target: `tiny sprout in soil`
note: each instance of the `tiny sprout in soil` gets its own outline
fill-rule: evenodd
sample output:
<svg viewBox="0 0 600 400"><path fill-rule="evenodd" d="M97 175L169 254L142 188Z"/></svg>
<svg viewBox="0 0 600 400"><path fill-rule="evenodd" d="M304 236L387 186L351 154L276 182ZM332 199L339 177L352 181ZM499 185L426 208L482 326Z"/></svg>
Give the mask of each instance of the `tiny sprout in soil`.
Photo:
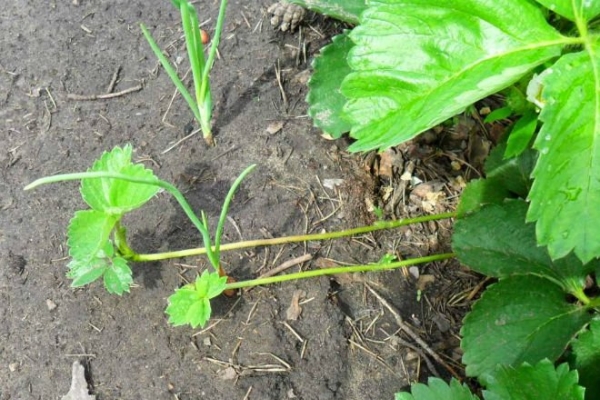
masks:
<svg viewBox="0 0 600 400"><path fill-rule="evenodd" d="M81 180L81 195L91 209L77 211L68 227L69 263L67 276L72 280L72 287L80 287L102 278L107 292L119 295L128 292L133 281L129 261L140 262L202 254L206 255L212 267L211 271L204 271L195 281L180 288L170 297L166 312L172 325L189 324L193 327L205 325L211 314L210 300L222 293L242 288L320 276L344 273L386 270L451 258L454 254L446 253L400 261L385 258L377 264L361 265L306 271L283 275L237 282L227 275L220 265L220 251L287 243L332 239L429 221L451 218L454 212L395 221L380 221L372 225L341 231L309 235L302 235L234 243L221 247L221 237L230 204L238 187L256 165L247 167L234 182L225 199L214 235L210 232L208 218L203 211L197 216L179 190L169 183L161 180L143 165L131 163L132 147L127 145L104 153L87 172L56 175L36 180L24 189L31 189L43 184L75 180ZM205 248L149 254L138 254L128 245L125 227L121 225L122 217L127 213L141 207L155 195L161 188L173 195L187 216L198 230L204 242Z"/></svg>
<svg viewBox="0 0 600 400"><path fill-rule="evenodd" d="M211 125L212 109L213 104L211 94L209 73L214 63L224 21L227 0L221 1L215 32L207 59L205 58L203 45L207 44L210 39L207 32L199 28L198 16L193 5L186 0L172 0L173 5L180 10L184 35L192 72L194 85L195 100L191 95L162 51L146 27L141 23L142 31L146 39L172 81L186 101L193 113L195 118L200 124L204 138L208 145L214 145Z"/></svg>

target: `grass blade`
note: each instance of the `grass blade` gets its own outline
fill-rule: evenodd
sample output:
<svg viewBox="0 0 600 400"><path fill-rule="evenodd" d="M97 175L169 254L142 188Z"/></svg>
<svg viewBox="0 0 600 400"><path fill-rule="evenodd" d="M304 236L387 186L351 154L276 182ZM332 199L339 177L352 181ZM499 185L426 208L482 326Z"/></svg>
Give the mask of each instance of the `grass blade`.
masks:
<svg viewBox="0 0 600 400"><path fill-rule="evenodd" d="M195 117L199 122L201 119L197 102L193 98L188 91L182 81L178 77L177 73L159 47L145 26L141 23L141 28L144 35L150 46L170 78L176 87L188 104Z"/></svg>

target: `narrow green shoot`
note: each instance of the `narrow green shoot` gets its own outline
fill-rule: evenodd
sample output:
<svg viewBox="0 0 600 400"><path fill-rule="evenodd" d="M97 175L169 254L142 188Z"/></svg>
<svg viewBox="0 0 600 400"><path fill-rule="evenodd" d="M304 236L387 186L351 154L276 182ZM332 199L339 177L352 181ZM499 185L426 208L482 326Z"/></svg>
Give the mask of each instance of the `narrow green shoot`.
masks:
<svg viewBox="0 0 600 400"><path fill-rule="evenodd" d="M195 99L190 94L165 55L163 53L145 26L141 23L141 28L144 36L170 78L187 103L201 127L204 138L208 145L214 145L211 122L213 105L211 92L209 75L212 68L219 44L225 16L227 0L222 0L217 20L215 34L209 50L208 60L205 59L204 50L201 37L201 32L196 11L192 4L185 0L172 0L173 5L180 10L185 40L191 67L194 84Z"/></svg>

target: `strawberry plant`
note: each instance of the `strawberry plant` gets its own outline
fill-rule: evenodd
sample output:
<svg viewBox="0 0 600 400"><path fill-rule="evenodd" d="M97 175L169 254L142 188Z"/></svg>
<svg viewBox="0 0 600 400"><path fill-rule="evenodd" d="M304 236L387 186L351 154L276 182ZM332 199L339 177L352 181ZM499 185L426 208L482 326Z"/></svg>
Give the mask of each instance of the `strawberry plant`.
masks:
<svg viewBox="0 0 600 400"><path fill-rule="evenodd" d="M356 140L350 147L351 151L382 149L401 143L461 112L475 102L524 80L529 80L528 96L537 106L542 127L535 140L534 147L541 155L536 162L527 220L536 223L536 236L539 244L547 247L553 259L564 257L572 250L584 263L600 255L600 242L594 239L599 235L600 217L593 205L600 201L600 188L590 176L600 173L598 139L600 131L600 38L594 18L600 14L600 4L596 1L553 1L503 0L492 5L486 0L461 0L445 4L431 0L372 0L360 15L358 27L334 39L314 62L314 74L309 84L309 114L326 135L336 138L348 131ZM536 114L526 112L522 124L526 126L510 139L510 156L516 155L527 146L535 132ZM545 20L549 12L544 6L548 6L567 27L568 36L555 28ZM575 217L583 219L581 224L572 224ZM326 3L340 6L340 2L321 1Z"/></svg>
<svg viewBox="0 0 600 400"><path fill-rule="evenodd" d="M491 154L486 166L486 179L471 182L463 193L452 244L459 260L480 273L498 279L486 291L464 320L462 345L467 376L477 377L485 388L484 399L584 398L589 399L599 399L600 342L598 338L600 302L598 284L600 245L600 186L597 179L600 172L600 59L599 2L586 0L503 0L492 3L486 0L460 0L449 2L426 0L371 0L363 7L354 29L334 38L315 61L307 99L312 120L326 135L336 138L347 132L356 140L350 147L351 152L393 147L465 110L478 100L501 91L507 96L507 106L489 115L488 120L518 115L506 143ZM477 398L455 381L449 385L433 379L428 386L414 385L412 394L398 394L397 399L458 399ZM321 8L342 7L343 1L317 1Z"/></svg>
<svg viewBox="0 0 600 400"><path fill-rule="evenodd" d="M69 263L67 276L72 280L72 287L84 286L102 278L106 291L119 295L129 291L133 280L129 262L142 262L202 254L206 255L212 267L212 271L203 271L195 281L180 288L170 297L166 311L172 324L177 325L189 324L193 327L203 326L211 316L210 299L240 288L334 274L386 270L453 257L452 253L434 255L407 260L314 270L237 282L226 275L220 263L220 251L268 245L331 239L452 217L454 213L448 213L396 221L382 221L372 225L342 231L233 243L221 247L221 238L229 207L235 192L243 180L256 166L251 165L235 180L226 198L213 236L211 236L208 218L204 212L197 216L179 190L169 183L159 179L149 169L131 162L132 147L128 145L104 153L87 172L57 175L40 179L25 187L29 190L42 184L81 179L81 194L90 209L77 211L68 228ZM121 222L125 214L141 207L159 192L160 188L172 194L197 229L204 243L204 248L173 251L146 255L135 252L127 242L127 231Z"/></svg>

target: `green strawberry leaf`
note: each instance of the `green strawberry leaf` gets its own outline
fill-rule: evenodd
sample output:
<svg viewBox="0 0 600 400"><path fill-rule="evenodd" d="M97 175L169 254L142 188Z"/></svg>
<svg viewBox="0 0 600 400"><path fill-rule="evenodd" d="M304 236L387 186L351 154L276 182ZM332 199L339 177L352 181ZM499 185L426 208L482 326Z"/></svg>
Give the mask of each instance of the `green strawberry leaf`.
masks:
<svg viewBox="0 0 600 400"><path fill-rule="evenodd" d="M81 181L81 193L84 200L92 209L113 215L121 215L127 212L140 207L154 196L160 188L154 185L129 182L121 179L101 178L88 178ZM130 144L122 148L116 147L110 152L105 152L93 165L89 172L110 172L123 174L133 178L152 180L157 180L152 171L139 164L131 164L132 148Z"/></svg>
<svg viewBox="0 0 600 400"><path fill-rule="evenodd" d="M188 284L176 290L174 294L169 297L169 304L165 312L169 315L169 322L175 326L189 324L195 329L198 325L203 327L209 319L211 314L211 310L210 299L215 297L221 294L226 286L227 277L220 277L217 272L209 272L205 270L192 284Z"/></svg>
<svg viewBox="0 0 600 400"><path fill-rule="evenodd" d="M456 379L452 378L449 385L439 378L429 378L427 385L420 383L418 383L411 385L411 394L407 393L395 393L395 400L470 400L476 400L479 398L472 394L466 385L462 385Z"/></svg>
<svg viewBox="0 0 600 400"><path fill-rule="evenodd" d="M509 118L510 116L514 114L514 110L510 107L506 106L494 110L487 115L484 120L484 123L490 123L498 121Z"/></svg>
<svg viewBox="0 0 600 400"><path fill-rule="evenodd" d="M506 150L504 154L504 158L511 158L519 155L525 151L529 146L529 144L534 135L537 128L537 113L530 111L521 117L512 127L508 141Z"/></svg>
<svg viewBox="0 0 600 400"><path fill-rule="evenodd" d="M537 6L527 1L517 0L503 0L494 2L493 7L486 0L456 0L448 3L436 0L373 0L360 19L360 23L349 36L355 44L350 53L347 61L353 71L343 82L341 91L349 99L344 110L352 125L351 136L359 140L350 147L350 151L363 151L379 148L386 148L403 142L459 113L476 101L510 86L538 65L560 55L561 47L568 41L548 24Z"/></svg>
<svg viewBox="0 0 600 400"><path fill-rule="evenodd" d="M96 256L99 250L105 248L110 234L118 219L116 216L109 215L99 211L91 210L81 210L76 212L74 216L71 220L68 229L68 238L67 243L69 247L69 255L76 260L86 260Z"/></svg>
<svg viewBox="0 0 600 400"><path fill-rule="evenodd" d="M133 282L132 272L128 265L126 260L120 257L116 257L112 259L112 264L106 270L104 274L104 286L109 293L121 295L125 292L129 292L130 287Z"/></svg>
<svg viewBox="0 0 600 400"><path fill-rule="evenodd" d="M540 155L533 173L534 181L529 197L531 201L527 221L536 221L536 232L539 245L548 245L548 251L553 259L561 258L573 250L584 263L600 255L600 191L600 185L596 177L600 175L600 45L594 51L575 53L565 55L538 77L542 84L542 110L540 115L543 125L534 144Z"/></svg>
<svg viewBox="0 0 600 400"><path fill-rule="evenodd" d="M485 377L485 385L488 389L483 392L485 400L530 400L549 399L572 400L583 400L585 389L578 385L578 378L577 371L569 371L568 364L562 364L555 368L552 362L546 359L532 366L526 363L517 367L501 366L493 373Z"/></svg>
<svg viewBox="0 0 600 400"><path fill-rule="evenodd" d="M520 197L525 198L529 192L532 182L530 176L535 164L537 158L536 151L529 149L523 152L519 156L505 160L504 156L507 150L507 144L501 143L491 151L485 163L485 170L487 178L495 180L509 191Z"/></svg>
<svg viewBox="0 0 600 400"><path fill-rule="evenodd" d="M343 80L351 71L346 61L348 53L353 44L346 33L333 37L332 43L322 49L320 55L315 58L312 65L314 72L308 84L309 88L307 99L309 106L308 114L312 118L314 125L333 138L338 138L344 133L350 131L351 125L343 119L342 112L346 99L340 92L340 87Z"/></svg>
<svg viewBox="0 0 600 400"><path fill-rule="evenodd" d="M589 20L600 14L600 2L593 0L535 0L539 3L556 13L572 21L576 21L576 13L585 20Z"/></svg>
<svg viewBox="0 0 600 400"><path fill-rule="evenodd" d="M109 267L109 259L100 257L91 257L93 258L82 260L76 259L72 259L68 265L69 271L66 276L73 280L70 287L79 287L84 286L100 278L106 271Z"/></svg>
<svg viewBox="0 0 600 400"><path fill-rule="evenodd" d="M534 225L525 223L525 217L527 210L527 203L518 199L498 204L493 204L483 207L478 211L458 220L454 226L453 247L460 261L474 270L489 276L502 277L525 273L545 277L562 286L565 291L572 291L576 287L580 288L584 286L586 276L597 268L599 262L590 263L584 266L574 255L561 259L552 261L545 248L537 246Z"/></svg>
<svg viewBox="0 0 600 400"><path fill-rule="evenodd" d="M460 201L457 211L458 218L461 218L480 209L482 207L488 204L502 204L506 198L510 197L510 192L495 179L477 179L469 182L461 194Z"/></svg>
<svg viewBox="0 0 600 400"><path fill-rule="evenodd" d="M580 378L580 382L586 389L586 400L600 399L600 320L595 320L590 323L588 330L582 332L572 344L573 353L575 361L574 366L578 371Z"/></svg>
<svg viewBox="0 0 600 400"><path fill-rule="evenodd" d="M575 335L590 321L591 317L584 307L567 302L565 294L561 287L549 280L537 276L523 275L506 278L487 288L483 295L474 305L471 312L465 317L462 333L463 362L466 366L466 375L471 376L479 376L491 373L498 364L517 366L524 362L536 363L547 357L553 361L558 358Z"/></svg>
<svg viewBox="0 0 600 400"><path fill-rule="evenodd" d="M312 11L349 23L355 25L358 23L360 14L367 8L367 0L339 0L335 1L329 0L289 0L290 3L296 4L305 7Z"/></svg>

